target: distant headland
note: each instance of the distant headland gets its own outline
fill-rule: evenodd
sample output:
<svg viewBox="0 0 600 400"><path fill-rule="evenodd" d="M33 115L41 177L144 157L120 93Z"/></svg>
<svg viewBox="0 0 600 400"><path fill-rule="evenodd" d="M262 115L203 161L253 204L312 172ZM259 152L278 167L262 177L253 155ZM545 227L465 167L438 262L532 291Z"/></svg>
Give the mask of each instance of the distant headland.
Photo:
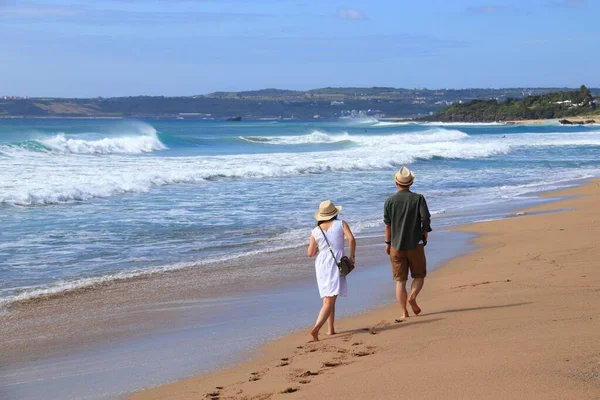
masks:
<svg viewBox="0 0 600 400"><path fill-rule="evenodd" d="M584 85L578 90L553 92L541 95L524 97L520 99L514 98L508 98L501 102L496 99L488 100L473 100L467 103L460 102L452 105L432 115L419 119L426 121L453 122L518 122L556 119L563 125L586 124L600 122L600 98L594 96L591 90Z"/></svg>
<svg viewBox="0 0 600 400"><path fill-rule="evenodd" d="M0 118L154 118L222 120L239 117L245 120L262 119L277 120L303 119L334 119L342 117L364 116L378 118L441 118L454 121L501 120L520 118L546 118L549 114L505 112L520 109L523 100L549 95L548 99L557 102L571 100L571 95L550 95L555 92L563 93L575 89L561 88L454 89L402 89L387 87L355 88L326 88L301 91L270 89L236 92L217 92L201 95L180 97L148 96L81 98L29 98L0 95ZM590 96L600 95L600 89L590 89ZM571 105L580 103L578 99L573 99ZM536 108L534 103L526 107ZM571 116L566 113L557 117ZM486 112L479 113L480 108Z"/></svg>

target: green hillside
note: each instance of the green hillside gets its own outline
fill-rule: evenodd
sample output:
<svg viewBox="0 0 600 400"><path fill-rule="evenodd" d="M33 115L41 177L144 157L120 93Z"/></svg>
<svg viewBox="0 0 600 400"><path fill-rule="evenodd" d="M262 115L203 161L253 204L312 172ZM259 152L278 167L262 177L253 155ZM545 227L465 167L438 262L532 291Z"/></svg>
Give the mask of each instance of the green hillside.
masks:
<svg viewBox="0 0 600 400"><path fill-rule="evenodd" d="M590 90L585 86L581 86L580 90L555 92L537 96L530 96L520 99L508 98L504 101L492 100L474 100L468 103L456 103L424 119L430 121L455 122L486 122L520 120L564 118L589 115L599 115L598 100L594 98Z"/></svg>

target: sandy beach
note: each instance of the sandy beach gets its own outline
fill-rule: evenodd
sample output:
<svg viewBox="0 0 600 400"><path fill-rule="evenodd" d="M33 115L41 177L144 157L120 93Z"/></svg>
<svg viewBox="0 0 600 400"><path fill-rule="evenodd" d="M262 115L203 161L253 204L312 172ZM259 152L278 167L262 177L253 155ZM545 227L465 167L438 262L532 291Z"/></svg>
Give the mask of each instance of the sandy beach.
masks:
<svg viewBox="0 0 600 400"><path fill-rule="evenodd" d="M512 124L559 124L559 120L565 119L574 123L587 123L585 124L594 123L600 123L600 115L590 115L588 116L578 116L561 118L547 119L525 120L520 120L508 121L505 123ZM589 122L593 120L595 122Z"/></svg>
<svg viewBox="0 0 600 400"><path fill-rule="evenodd" d="M129 398L138 400L211 398L215 399L326 398L338 399L395 398L405 394L418 399L532 399L600 399L600 276L597 269L600 264L600 209L600 180L594 180L583 186L551 194L566 198L518 214L515 218L478 223L460 229L481 235L475 240L479 248L429 275L419 303L424 312L403 322L395 322L400 310L394 305L338 322L338 335L331 337L323 336L319 343L308 343L308 329L287 336L264 347L256 358L230 368L136 393Z"/></svg>

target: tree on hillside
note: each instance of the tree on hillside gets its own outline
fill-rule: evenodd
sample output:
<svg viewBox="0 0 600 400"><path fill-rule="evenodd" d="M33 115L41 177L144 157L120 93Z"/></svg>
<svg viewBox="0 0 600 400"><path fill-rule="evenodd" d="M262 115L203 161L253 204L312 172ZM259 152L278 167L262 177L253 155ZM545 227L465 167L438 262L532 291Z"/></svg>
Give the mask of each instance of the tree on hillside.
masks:
<svg viewBox="0 0 600 400"><path fill-rule="evenodd" d="M585 96L583 97L590 98L591 100L592 96L591 91L584 85L583 84L580 88L580 92Z"/></svg>

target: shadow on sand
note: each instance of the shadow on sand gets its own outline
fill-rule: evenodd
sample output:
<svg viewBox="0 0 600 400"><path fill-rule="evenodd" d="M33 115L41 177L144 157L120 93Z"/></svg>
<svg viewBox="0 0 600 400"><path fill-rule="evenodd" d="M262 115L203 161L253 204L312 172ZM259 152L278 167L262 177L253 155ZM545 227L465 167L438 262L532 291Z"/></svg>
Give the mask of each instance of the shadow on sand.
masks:
<svg viewBox="0 0 600 400"><path fill-rule="evenodd" d="M472 311L491 309L507 308L512 307L516 307L525 305L532 304L531 302L523 302L519 303L515 303L502 305L486 306L476 307L457 309L452 309L434 312L420 315L424 316L435 315L451 313L456 313Z"/></svg>

